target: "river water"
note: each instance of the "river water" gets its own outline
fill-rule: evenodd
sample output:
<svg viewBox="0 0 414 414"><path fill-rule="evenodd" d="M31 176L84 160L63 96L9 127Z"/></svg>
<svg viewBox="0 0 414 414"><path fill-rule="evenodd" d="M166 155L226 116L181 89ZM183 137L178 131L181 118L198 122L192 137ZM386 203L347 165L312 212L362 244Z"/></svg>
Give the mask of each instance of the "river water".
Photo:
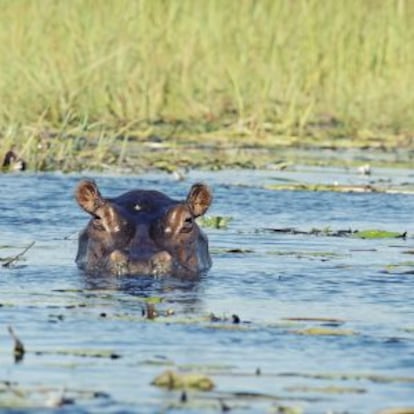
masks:
<svg viewBox="0 0 414 414"><path fill-rule="evenodd" d="M15 256L31 243L36 242L12 267L0 267L0 406L22 412L43 412L46 405L59 412L137 412L141 413L178 412L208 412L375 413L390 407L414 407L414 195L399 192L414 181L414 173L408 170L377 170L369 177L345 169L298 168L284 171L190 171L182 182L169 175L155 173L132 176L89 173L81 174L1 174L0 259ZM215 199L209 215L232 218L226 228L207 228L214 265L209 273L194 281L142 278L90 278L81 273L74 264L78 232L88 220L73 200L73 192L77 182L84 177L95 178L104 195L113 196L134 188L156 189L176 198L184 198L192 182L203 181L212 187ZM266 186L278 183L322 183L365 184L374 180L396 189L392 194L268 190ZM172 390L151 385L152 380L167 370L184 375L205 375L215 384L212 391ZM310 233L311 229L348 230L382 229L407 234L405 238L365 239ZM25 347L23 359L16 363L13 353L13 340L7 329L10 325ZM147 317L149 301L160 315L152 320ZM298 234L274 230L294 227Z"/></svg>

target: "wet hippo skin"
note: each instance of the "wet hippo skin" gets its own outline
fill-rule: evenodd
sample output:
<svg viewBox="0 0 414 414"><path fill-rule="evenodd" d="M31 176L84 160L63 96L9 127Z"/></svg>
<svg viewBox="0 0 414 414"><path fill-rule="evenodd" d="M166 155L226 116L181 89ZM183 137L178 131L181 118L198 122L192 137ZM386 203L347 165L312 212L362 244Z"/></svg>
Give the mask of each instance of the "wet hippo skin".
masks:
<svg viewBox="0 0 414 414"><path fill-rule="evenodd" d="M194 183L184 201L173 200L161 192L149 190L134 190L113 198L103 197L94 181L84 180L79 183L75 192L76 199L81 208L92 216L86 227L80 234L76 262L79 267L89 273L123 275L147 275L162 276L166 275L185 276L195 276L207 271L211 266L207 237L196 223L195 219L205 214L212 201L212 194L208 186Z"/></svg>

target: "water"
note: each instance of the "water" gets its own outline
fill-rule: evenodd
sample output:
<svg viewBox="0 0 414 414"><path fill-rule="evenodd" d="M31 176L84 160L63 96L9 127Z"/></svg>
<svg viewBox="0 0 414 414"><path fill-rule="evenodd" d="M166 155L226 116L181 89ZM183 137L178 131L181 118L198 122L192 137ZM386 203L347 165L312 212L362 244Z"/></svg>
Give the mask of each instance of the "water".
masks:
<svg viewBox="0 0 414 414"><path fill-rule="evenodd" d="M364 183L369 180L385 181L396 186L414 181L413 172L402 170L377 170L372 177L364 177L342 169L299 168L292 171L252 171L190 172L186 181L177 182L170 176L162 174L127 176L87 174L97 180L104 195L114 196L133 188L158 189L173 197L184 198L192 182L201 180L211 185L215 196L214 206L208 214L234 217L227 229L207 229L213 254L213 269L198 281L140 278L87 278L75 267L76 233L86 224L87 218L73 200L73 189L82 176L57 174L10 174L0 176L2 189L0 236L0 258L16 255L32 242L36 243L13 268L0 268L0 407L18 407L40 412L63 396L68 399L63 412L186 412L220 412L228 408L235 412L278 412L280 407L290 407L304 413L372 413L388 407L414 406L414 258L411 253L414 249L414 195L406 194L270 191L263 188L267 183L284 182ZM182 391L171 391L150 385L154 378L167 369L203 373L215 382L212 392L187 391L187 402L180 403ZM316 228L365 230L374 228L409 233L406 239L361 240L356 238L285 234L270 231L284 226L306 231ZM23 360L15 364L13 354L13 343L6 326L12 326L26 348ZM162 301L154 305L161 316L153 320L145 318L146 298ZM232 324L232 314L240 318L241 324ZM220 320L210 321L212 313Z"/></svg>

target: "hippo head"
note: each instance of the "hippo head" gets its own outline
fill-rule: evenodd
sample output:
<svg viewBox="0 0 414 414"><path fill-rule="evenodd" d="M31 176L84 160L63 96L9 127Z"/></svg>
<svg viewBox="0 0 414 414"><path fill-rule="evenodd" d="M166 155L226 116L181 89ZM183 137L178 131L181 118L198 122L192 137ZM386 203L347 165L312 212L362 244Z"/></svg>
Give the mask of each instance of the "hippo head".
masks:
<svg viewBox="0 0 414 414"><path fill-rule="evenodd" d="M118 275L152 275L156 276L167 275L197 275L208 270L211 266L207 237L194 220L206 212L212 201L212 194L205 184L193 184L185 201L176 201L157 191L141 190L130 191L115 198L104 198L94 181L84 180L77 186L75 196L79 205L92 216L87 226L80 234L76 261L79 267L90 273L106 273Z"/></svg>

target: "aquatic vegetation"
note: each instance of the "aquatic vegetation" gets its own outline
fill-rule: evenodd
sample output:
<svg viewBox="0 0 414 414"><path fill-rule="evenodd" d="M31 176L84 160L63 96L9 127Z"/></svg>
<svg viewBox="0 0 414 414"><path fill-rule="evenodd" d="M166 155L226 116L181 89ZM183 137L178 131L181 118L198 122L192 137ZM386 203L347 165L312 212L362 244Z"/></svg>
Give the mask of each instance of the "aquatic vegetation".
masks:
<svg viewBox="0 0 414 414"><path fill-rule="evenodd" d="M159 375L152 381L152 385L160 387L164 387L170 389L195 389L205 391L210 391L215 387L214 382L210 378L205 375L193 373L184 373L168 370Z"/></svg>
<svg viewBox="0 0 414 414"><path fill-rule="evenodd" d="M231 221L233 220L233 218L228 216L227 217L223 216L202 216L198 221L202 227L220 229L226 229Z"/></svg>
<svg viewBox="0 0 414 414"><path fill-rule="evenodd" d="M8 409L12 410L19 409L39 409L47 410L83 402L89 403L94 402L101 403L105 402L107 403L111 400L111 396L107 393L102 391L96 391L84 389L61 388L51 385L41 384L29 386L25 386L13 381L0 381L0 409Z"/></svg>
<svg viewBox="0 0 414 414"><path fill-rule="evenodd" d="M23 257L28 250L32 248L35 244L35 241L34 241L28 245L23 251L16 255L12 257L6 258L0 258L0 262L4 262L2 264L2 267L10 267L14 266L16 262L23 259Z"/></svg>
<svg viewBox="0 0 414 414"><path fill-rule="evenodd" d="M377 229L359 230L354 230L350 229L344 230L333 230L329 228L321 229L317 229L315 228L308 231L306 230L300 230L293 228L268 228L260 230L275 233L297 235L322 236L335 237L352 237L364 239L389 239L387 238L396 239L405 239L407 236L407 232L400 232L381 230ZM306 254L306 252L302 252L302 254Z"/></svg>
<svg viewBox="0 0 414 414"><path fill-rule="evenodd" d="M111 350L97 349L57 349L52 351L40 351L42 350L35 351L35 354L39 356L46 355L74 356L84 358L101 358L115 360L113 359L118 359L122 357L121 355Z"/></svg>
<svg viewBox="0 0 414 414"><path fill-rule="evenodd" d="M346 254L340 254L335 252L323 251L304 251L306 250L298 251L293 250L289 251L272 251L274 250L268 252L269 255L282 256L293 256L300 259L304 258L308 258L322 260L328 260L340 258L346 256Z"/></svg>
<svg viewBox="0 0 414 414"><path fill-rule="evenodd" d="M22 341L18 338L13 329L11 326L8 326L8 331L14 342L14 348L13 352L14 354L15 362L19 362L23 359L25 352L25 348Z"/></svg>
<svg viewBox="0 0 414 414"><path fill-rule="evenodd" d="M394 238L406 238L407 233L405 232L401 233L397 232L382 230L374 229L368 230L360 230L355 232L353 236L358 238L369 239L373 239Z"/></svg>

